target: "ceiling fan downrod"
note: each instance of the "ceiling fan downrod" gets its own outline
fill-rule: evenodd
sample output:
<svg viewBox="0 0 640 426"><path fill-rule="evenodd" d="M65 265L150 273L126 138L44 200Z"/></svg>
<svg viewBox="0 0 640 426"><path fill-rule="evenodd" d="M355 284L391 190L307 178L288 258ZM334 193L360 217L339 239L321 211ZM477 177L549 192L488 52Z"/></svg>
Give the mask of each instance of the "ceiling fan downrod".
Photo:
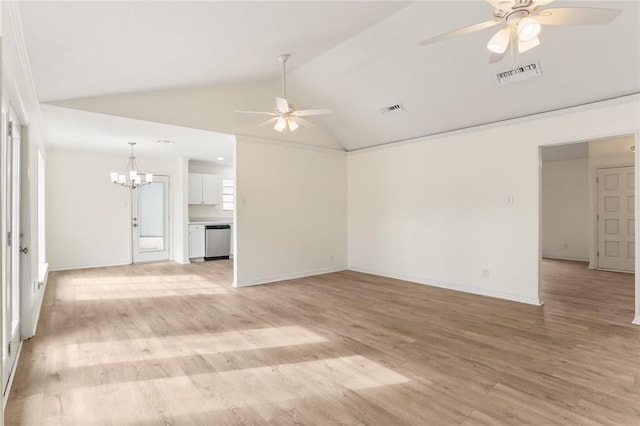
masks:
<svg viewBox="0 0 640 426"><path fill-rule="evenodd" d="M286 63L290 56L290 54L283 54L278 57L278 59L282 64L282 76L283 94L282 98L286 100Z"/></svg>

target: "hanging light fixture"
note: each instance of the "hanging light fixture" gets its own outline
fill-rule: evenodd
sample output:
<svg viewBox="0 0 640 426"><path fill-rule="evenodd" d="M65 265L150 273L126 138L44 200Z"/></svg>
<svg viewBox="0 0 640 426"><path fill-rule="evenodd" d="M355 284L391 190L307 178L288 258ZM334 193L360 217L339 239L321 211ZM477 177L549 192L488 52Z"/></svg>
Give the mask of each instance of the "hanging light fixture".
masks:
<svg viewBox="0 0 640 426"><path fill-rule="evenodd" d="M117 172L111 172L110 175L111 182L128 188L133 190L139 187L153 182L153 175L150 173L145 174L145 181L142 183L142 177L138 173L138 169L133 152L133 148L136 143L134 142L127 142L131 147L131 154L124 174L120 174Z"/></svg>

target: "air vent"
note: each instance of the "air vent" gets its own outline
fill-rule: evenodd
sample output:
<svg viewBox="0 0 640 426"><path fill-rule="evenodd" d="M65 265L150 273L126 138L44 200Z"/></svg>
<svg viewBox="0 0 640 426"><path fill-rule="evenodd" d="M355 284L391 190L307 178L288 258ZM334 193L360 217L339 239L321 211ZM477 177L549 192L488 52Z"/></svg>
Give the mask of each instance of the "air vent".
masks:
<svg viewBox="0 0 640 426"><path fill-rule="evenodd" d="M158 139L156 142L156 143L163 144L174 144L175 142L176 141L162 139Z"/></svg>
<svg viewBox="0 0 640 426"><path fill-rule="evenodd" d="M529 64L518 67L507 71L501 72L496 75L497 79L498 85L503 85L511 83L541 76L541 71L540 66L538 62L534 62Z"/></svg>
<svg viewBox="0 0 640 426"><path fill-rule="evenodd" d="M395 104L387 107L380 108L379 111L384 117L389 117L406 112L406 110L403 105L399 104Z"/></svg>

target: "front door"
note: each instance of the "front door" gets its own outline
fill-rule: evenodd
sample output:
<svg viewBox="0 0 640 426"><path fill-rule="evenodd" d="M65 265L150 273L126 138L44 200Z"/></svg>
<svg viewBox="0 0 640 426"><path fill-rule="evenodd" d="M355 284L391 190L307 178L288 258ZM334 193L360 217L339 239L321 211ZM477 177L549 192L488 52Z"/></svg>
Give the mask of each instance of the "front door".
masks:
<svg viewBox="0 0 640 426"><path fill-rule="evenodd" d="M142 262L161 261L169 259L169 232L170 228L169 211L169 176L154 175L153 182L131 191L132 195L132 239L133 259L134 263Z"/></svg>
<svg viewBox="0 0 640 426"><path fill-rule="evenodd" d="M635 257L634 184L634 166L598 169L597 176L597 191L598 215L597 219L598 251L597 255L599 269L629 272L634 272Z"/></svg>
<svg viewBox="0 0 640 426"><path fill-rule="evenodd" d="M2 279L3 313L3 347L2 352L3 358L3 395L6 390L11 372L15 364L20 340L20 267L21 240L20 229L20 161L21 157L20 134L20 124L12 109L2 112L3 145L2 156L2 167L4 171L2 190L2 198L4 202L2 234L3 248L3 275Z"/></svg>

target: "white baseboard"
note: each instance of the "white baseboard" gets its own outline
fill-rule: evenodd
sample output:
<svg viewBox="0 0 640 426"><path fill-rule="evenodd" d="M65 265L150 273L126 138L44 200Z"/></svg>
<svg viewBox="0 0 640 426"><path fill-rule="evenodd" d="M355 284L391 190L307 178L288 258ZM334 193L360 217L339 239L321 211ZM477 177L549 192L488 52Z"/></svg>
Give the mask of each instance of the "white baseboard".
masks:
<svg viewBox="0 0 640 426"><path fill-rule="evenodd" d="M631 324L638 325L640 326L640 314L638 314L634 319Z"/></svg>
<svg viewBox="0 0 640 426"><path fill-rule="evenodd" d="M349 267L348 269L352 271L370 274L380 276L426 285L468 293L512 301L538 306L542 306L543 302L537 297L530 297L507 293L484 289L472 286L444 282L421 277L417 277L401 274L397 274L374 270L367 268Z"/></svg>
<svg viewBox="0 0 640 426"><path fill-rule="evenodd" d="M61 265L49 266L49 271L55 272L59 271L63 271L81 269L100 268L104 267L121 266L125 266L129 265L128 261L127 263L100 264L85 264L65 265Z"/></svg>
<svg viewBox="0 0 640 426"><path fill-rule="evenodd" d="M575 258L563 256L543 255L541 257L546 259L561 260L573 261L589 263L589 258Z"/></svg>
<svg viewBox="0 0 640 426"><path fill-rule="evenodd" d="M282 281L295 279L324 274L342 271L346 270L346 265L340 265L331 267L299 272L284 274L262 278L253 279L251 280L237 281L234 283L234 287L238 288L272 283Z"/></svg>
<svg viewBox="0 0 640 426"><path fill-rule="evenodd" d="M19 341L18 350L15 362L10 374L7 386L5 392L3 396L3 412L6 407L9 395L12 388L12 383L13 383L20 359L21 352L23 345L22 339Z"/></svg>

